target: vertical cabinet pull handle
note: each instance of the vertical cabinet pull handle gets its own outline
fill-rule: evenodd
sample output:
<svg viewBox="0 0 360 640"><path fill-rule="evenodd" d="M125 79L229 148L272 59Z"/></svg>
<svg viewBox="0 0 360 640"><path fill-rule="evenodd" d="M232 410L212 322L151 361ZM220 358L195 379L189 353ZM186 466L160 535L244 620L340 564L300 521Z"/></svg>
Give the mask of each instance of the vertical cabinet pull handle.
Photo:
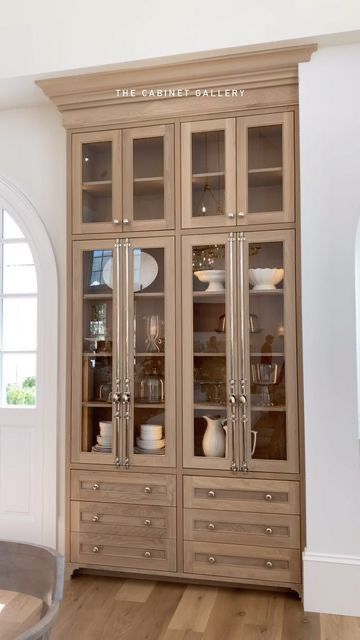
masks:
<svg viewBox="0 0 360 640"><path fill-rule="evenodd" d="M230 233L227 240L228 246L228 282L227 286L229 294L229 331L230 353L230 376L228 382L228 398L230 406L230 419L231 423L228 428L227 434L229 439L229 444L228 448L231 459L230 470L234 472L238 471L237 457L235 451L236 443L235 438L238 410L236 404L235 357L235 341L234 318L235 305L234 304L235 279L234 274L234 251L235 233Z"/></svg>
<svg viewBox="0 0 360 640"><path fill-rule="evenodd" d="M115 355L115 375L113 401L115 405L114 409L115 431L115 456L114 463L117 468L121 466L122 462L122 457L121 426L122 422L121 413L121 348L121 340L117 340ZM114 269L115 271L113 279L115 283L114 299L115 313L115 331L117 336L120 336L121 331L120 316L120 269L121 259L122 243L119 239L115 241L114 250Z"/></svg>

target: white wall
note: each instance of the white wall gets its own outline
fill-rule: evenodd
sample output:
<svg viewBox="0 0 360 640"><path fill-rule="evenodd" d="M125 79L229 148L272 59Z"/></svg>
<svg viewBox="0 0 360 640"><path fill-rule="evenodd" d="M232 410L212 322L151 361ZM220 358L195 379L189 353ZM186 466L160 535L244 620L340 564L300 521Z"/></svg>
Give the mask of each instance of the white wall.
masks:
<svg viewBox="0 0 360 640"><path fill-rule="evenodd" d="M253 0L195 0L184 0L180 3L164 0L132 0L128 2L116 0L102 0L101 4L96 0L63 0L59 3L46 0L33 0L29 2L15 2L2 3L0 29L0 77L21 76L108 64L167 55L233 47L360 29L360 3L356 0Z"/></svg>
<svg viewBox="0 0 360 640"><path fill-rule="evenodd" d="M61 124L61 117L53 106L46 106L41 108L4 111L0 111L0 175L8 179L24 193L38 212L46 228L54 249L58 269L60 297L59 304L59 392L58 396L59 412L52 417L58 424L59 440L58 444L59 466L63 478L65 406L65 364L66 284L65 277L66 271L65 230L66 208L66 186L65 177L66 173L65 132ZM63 544L63 526L60 522L60 545ZM63 507L59 512L59 517L63 522ZM59 489L63 492L63 481ZM63 500L60 496L59 504L63 504Z"/></svg>
<svg viewBox="0 0 360 640"><path fill-rule="evenodd" d="M360 453L358 435L355 303L355 241L360 212L360 87L358 81L360 70L360 44L344 47L325 48L313 55L310 64L301 65L300 76L301 203L302 217L302 283L304 358L307 513L307 549L305 555L305 609L360 615Z"/></svg>

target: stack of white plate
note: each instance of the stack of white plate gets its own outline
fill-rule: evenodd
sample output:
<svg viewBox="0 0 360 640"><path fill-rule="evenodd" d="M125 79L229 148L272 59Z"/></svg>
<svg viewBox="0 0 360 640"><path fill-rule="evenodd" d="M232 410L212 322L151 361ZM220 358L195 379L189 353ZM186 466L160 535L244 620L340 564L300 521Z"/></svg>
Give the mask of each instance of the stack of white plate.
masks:
<svg viewBox="0 0 360 640"><path fill-rule="evenodd" d="M144 424L140 426L140 431L141 435L136 438L137 452L141 453L162 454L165 446L165 438L163 438L163 426L154 424Z"/></svg>
<svg viewBox="0 0 360 640"><path fill-rule="evenodd" d="M92 447L92 451L97 452L107 453L111 453L112 449L112 434L113 428L112 421L100 421L99 424L100 433L97 437L97 443Z"/></svg>

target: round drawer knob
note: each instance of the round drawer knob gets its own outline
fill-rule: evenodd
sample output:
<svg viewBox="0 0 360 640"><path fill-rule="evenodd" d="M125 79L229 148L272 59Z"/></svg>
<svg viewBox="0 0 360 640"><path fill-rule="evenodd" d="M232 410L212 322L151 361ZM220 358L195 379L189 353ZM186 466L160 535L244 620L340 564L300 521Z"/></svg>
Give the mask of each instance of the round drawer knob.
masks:
<svg viewBox="0 0 360 640"><path fill-rule="evenodd" d="M244 218L245 217L245 213L243 211L239 211L238 213L238 217L240 218Z"/></svg>
<svg viewBox="0 0 360 640"><path fill-rule="evenodd" d="M95 514L92 518L93 523L94 522L98 522L100 518L100 515L99 514Z"/></svg>
<svg viewBox="0 0 360 640"><path fill-rule="evenodd" d="M273 563L271 561L267 561L266 563L266 567L268 568L272 568L273 567Z"/></svg>
<svg viewBox="0 0 360 640"><path fill-rule="evenodd" d="M151 556L151 552L147 551L146 551L144 555L146 558L150 558Z"/></svg>
<svg viewBox="0 0 360 640"><path fill-rule="evenodd" d="M235 214L233 212L229 212L227 215L229 219L230 218L231 219L235 217Z"/></svg>
<svg viewBox="0 0 360 640"><path fill-rule="evenodd" d="M129 223L129 219L125 218L123 220L123 224L126 225L130 224Z"/></svg>
<svg viewBox="0 0 360 640"><path fill-rule="evenodd" d="M265 500L268 501L272 501L273 498L271 494L266 494L265 496Z"/></svg>
<svg viewBox="0 0 360 640"><path fill-rule="evenodd" d="M265 530L266 534L271 535L273 533L273 529L271 527L267 527Z"/></svg>
<svg viewBox="0 0 360 640"><path fill-rule="evenodd" d="M120 224L120 220L116 218L117 219L113 219L113 224L117 224L116 225Z"/></svg>
<svg viewBox="0 0 360 640"><path fill-rule="evenodd" d="M208 529L210 530L214 530L215 528L215 524L213 523L209 523L208 525Z"/></svg>
<svg viewBox="0 0 360 640"><path fill-rule="evenodd" d="M95 546L92 548L92 552L95 553L99 553L100 549L98 546Z"/></svg>
<svg viewBox="0 0 360 640"><path fill-rule="evenodd" d="M92 487L93 490L95 491L100 489L100 485L98 483L94 483Z"/></svg>
<svg viewBox="0 0 360 640"><path fill-rule="evenodd" d="M150 494L151 492L151 487L147 486L144 488L144 492L147 494Z"/></svg>
<svg viewBox="0 0 360 640"><path fill-rule="evenodd" d="M144 521L144 525L147 526L151 526L151 521L150 519L147 519Z"/></svg>
<svg viewBox="0 0 360 640"><path fill-rule="evenodd" d="M216 494L214 490L210 490L208 491L208 495L210 498L214 498Z"/></svg>
<svg viewBox="0 0 360 640"><path fill-rule="evenodd" d="M210 564L214 564L216 561L215 557L214 556L210 556L208 559L208 561Z"/></svg>

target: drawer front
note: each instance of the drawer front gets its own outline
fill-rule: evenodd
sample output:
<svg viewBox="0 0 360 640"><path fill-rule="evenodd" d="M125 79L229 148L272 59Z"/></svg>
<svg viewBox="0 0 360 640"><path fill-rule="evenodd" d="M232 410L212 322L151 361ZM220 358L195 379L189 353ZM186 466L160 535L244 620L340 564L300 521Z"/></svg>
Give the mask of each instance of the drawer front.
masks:
<svg viewBox="0 0 360 640"><path fill-rule="evenodd" d="M176 506L176 479L175 475L155 474L149 474L85 471L73 471L71 477L71 496L73 500L78 500L102 502L159 505L168 506Z"/></svg>
<svg viewBox="0 0 360 640"><path fill-rule="evenodd" d="M264 581L272 581L288 583L297 583L301 582L300 561L300 552L296 550L214 543L194 542L184 542L184 572L207 575L243 579L258 579Z"/></svg>
<svg viewBox="0 0 360 640"><path fill-rule="evenodd" d="M202 541L249 545L272 546L298 549L300 545L300 517L274 514L259 514L255 513L192 509L184 509L184 540Z"/></svg>
<svg viewBox="0 0 360 640"><path fill-rule="evenodd" d="M159 543L152 541L141 541L137 539L129 539L126 544L122 537L111 535L72 532L71 537L71 557L73 562L95 565L116 567L120 569L130 568L148 570L176 571L176 546L172 540L164 540Z"/></svg>
<svg viewBox="0 0 360 640"><path fill-rule="evenodd" d="M187 476L184 479L184 506L190 508L211 509L265 513L300 514L299 493L299 482L234 478L218 478Z"/></svg>

